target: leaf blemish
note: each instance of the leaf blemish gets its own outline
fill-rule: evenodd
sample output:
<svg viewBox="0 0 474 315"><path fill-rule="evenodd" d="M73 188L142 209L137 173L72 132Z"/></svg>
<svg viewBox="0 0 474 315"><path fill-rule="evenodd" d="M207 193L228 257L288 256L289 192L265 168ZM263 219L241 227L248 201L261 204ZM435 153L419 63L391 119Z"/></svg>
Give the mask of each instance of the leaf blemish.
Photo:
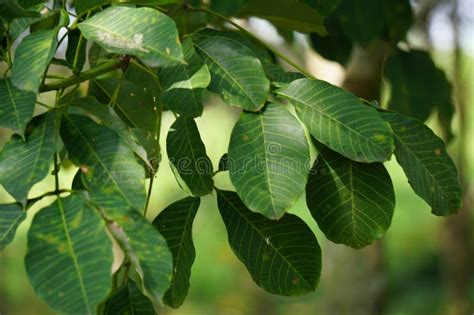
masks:
<svg viewBox="0 0 474 315"><path fill-rule="evenodd" d="M143 47L143 33L135 33L131 39L126 39L124 38L109 32L100 31L97 35L99 41L109 46L121 49L125 49L136 50L143 52L149 52L149 50Z"/></svg>

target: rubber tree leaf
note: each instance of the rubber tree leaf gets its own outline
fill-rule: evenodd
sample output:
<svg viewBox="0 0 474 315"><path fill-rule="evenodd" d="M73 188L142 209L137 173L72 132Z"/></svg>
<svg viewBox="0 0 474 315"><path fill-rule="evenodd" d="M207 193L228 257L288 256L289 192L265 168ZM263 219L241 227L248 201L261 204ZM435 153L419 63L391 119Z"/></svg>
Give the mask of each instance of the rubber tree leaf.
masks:
<svg viewBox="0 0 474 315"><path fill-rule="evenodd" d="M309 5L316 9L322 16L326 16L334 11L340 4L341 0L306 0L305 2Z"/></svg>
<svg viewBox="0 0 474 315"><path fill-rule="evenodd" d="M383 19L384 6L383 1L375 0L343 0L335 13L345 34L354 41L363 45L367 45L376 38L381 36L384 29L384 17Z"/></svg>
<svg viewBox="0 0 474 315"><path fill-rule="evenodd" d="M457 170L452 160L447 153L444 142L433 133L429 128L419 121L396 113L382 112L381 117L389 122L394 133L395 145L395 155L398 161L405 173L411 186L417 195L423 199L431 206L433 214L443 216L455 213L462 205L462 189L458 181L458 177Z"/></svg>
<svg viewBox="0 0 474 315"><path fill-rule="evenodd" d="M26 213L21 205L17 203L12 204L0 204L0 251L2 251L14 238L17 229L19 225L23 222L26 217Z"/></svg>
<svg viewBox="0 0 474 315"><path fill-rule="evenodd" d="M171 3L175 3L179 1L176 0L80 0L75 2L75 8L77 13L80 14L99 7L105 5L113 3L129 3L133 4L152 5L163 5Z"/></svg>
<svg viewBox="0 0 474 315"><path fill-rule="evenodd" d="M37 93L44 73L47 66L52 59L56 51L58 43L57 38L57 29L43 30L31 33L22 40L16 50L12 70L11 82L19 89L32 92Z"/></svg>
<svg viewBox="0 0 474 315"><path fill-rule="evenodd" d="M204 90L209 84L211 79L208 67L195 51L192 41L188 38L183 44L184 57L188 65L177 65L159 68L159 77L164 91L160 99L165 103L167 108L182 116L195 117L201 116L203 109L202 94Z"/></svg>
<svg viewBox="0 0 474 315"><path fill-rule="evenodd" d="M408 52L398 49L389 57L384 68L384 75L391 87L391 95L389 103L389 109L405 115L411 116L423 121L427 119L436 108L441 112L440 116L445 120L444 126L449 139L452 135L450 127L454 112L454 105L452 101L452 87L444 72L436 67L428 52L417 50L412 50Z"/></svg>
<svg viewBox="0 0 474 315"><path fill-rule="evenodd" d="M388 173L382 163L373 163L369 164L356 162L324 147L320 152L308 178L306 189L306 201L312 215L327 238L336 243L341 243L354 248L360 248L370 244L382 237L384 232L390 227L395 205L395 197L392 182Z"/></svg>
<svg viewBox="0 0 474 315"><path fill-rule="evenodd" d="M27 17L29 18L38 17L40 14L37 12L27 10L19 4L17 0L0 0L0 17L5 19L8 22L14 19Z"/></svg>
<svg viewBox="0 0 474 315"><path fill-rule="evenodd" d="M193 196L201 196L212 193L213 187L213 168L212 163L207 155L205 146L201 139L197 126L193 118L179 117L172 125L169 130L166 142L168 157L172 168L178 181L182 180L183 188L189 190Z"/></svg>
<svg viewBox="0 0 474 315"><path fill-rule="evenodd" d="M103 126L97 124L85 116L74 114L64 115L61 124L61 135L71 161L79 167L83 173L83 184L92 192L101 192L105 194L118 196L122 199L124 203L137 209L143 209L146 197L144 180L145 176L144 170L138 162L129 147L123 142L118 134L111 130Z"/></svg>
<svg viewBox="0 0 474 315"><path fill-rule="evenodd" d="M15 133L24 138L24 130L27 124L33 115L36 98L36 94L29 92L20 90L12 84L9 78L0 79L0 126L11 129Z"/></svg>
<svg viewBox="0 0 474 315"><path fill-rule="evenodd" d="M109 52L119 54L129 54L135 56L148 65L154 67L164 65L170 63L184 63L184 58L175 23L171 18L157 10L145 7L139 8L135 8L119 6L111 6L83 22L78 24L79 28L84 36L89 40L96 42Z"/></svg>
<svg viewBox="0 0 474 315"><path fill-rule="evenodd" d="M152 302L144 295L140 291L137 285L131 279L127 279L125 283L117 290L107 302L104 312L105 315L139 314L142 315L156 315Z"/></svg>
<svg viewBox="0 0 474 315"><path fill-rule="evenodd" d="M388 123L381 119L375 108L366 105L354 95L342 89L323 81L307 79L300 79L277 91L278 95L286 99L295 106L297 114L302 121L308 128L312 136L331 149L355 161L364 162L379 162L389 160L393 151L393 136Z"/></svg>
<svg viewBox="0 0 474 315"><path fill-rule="evenodd" d="M236 255L247 268L253 279L259 286L271 293L287 296L301 295L315 290L320 278L321 266L321 250L315 236L309 227L297 216L290 214L286 214L278 221L268 219L259 214L249 211L234 192L217 190L218 207L226 227L230 246Z"/></svg>
<svg viewBox="0 0 474 315"><path fill-rule="evenodd" d="M399 41L404 39L408 31L413 23L414 18L412 8L409 0L387 0L383 2L384 8L385 32L387 35L389 40L396 45Z"/></svg>
<svg viewBox="0 0 474 315"><path fill-rule="evenodd" d="M310 165L309 148L303 127L295 117L281 104L268 104L262 113L253 113L243 112L235 126L232 133L229 146L229 160L230 178L237 192L246 206L251 210L262 214L266 217L272 219L280 219L286 211L303 193Z"/></svg>
<svg viewBox="0 0 474 315"><path fill-rule="evenodd" d="M77 57L77 61L76 70L82 71L84 65L86 60L86 50L87 46L87 42L82 40L82 35L79 29L75 29L70 31L68 35L68 42L65 56L67 61L70 63L71 67L74 65L74 61Z"/></svg>
<svg viewBox="0 0 474 315"><path fill-rule="evenodd" d="M342 65L346 65L351 55L353 47L353 42L343 31L338 19L334 16L331 16L327 18L325 23L327 28L328 33L326 36L322 36L316 33L311 33L310 38L313 49L326 59L340 63Z"/></svg>
<svg viewBox="0 0 474 315"><path fill-rule="evenodd" d="M200 198L189 197L171 204L154 219L153 224L167 241L168 246L173 256L173 276L170 288L165 292L164 301L166 304L175 308L179 307L184 301L189 290L190 282L191 270L195 257L195 251L192 236L192 228L193 222L200 204Z"/></svg>
<svg viewBox="0 0 474 315"><path fill-rule="evenodd" d="M37 117L31 123L32 129L31 133L27 135L25 142L19 136L13 136L9 142L4 147L0 154L0 182L9 193L19 202L25 202L29 191L33 185L37 183L47 176L56 150L57 132L57 116L53 111Z"/></svg>
<svg viewBox="0 0 474 315"><path fill-rule="evenodd" d="M253 111L257 111L262 108L269 94L270 83L265 74L262 64L259 59L255 57L253 53L249 53L249 49L245 44L228 37L218 31L205 29L192 36L196 50L206 63L211 74L211 82L208 88L210 91L220 94L224 101L230 105L240 107L246 110Z"/></svg>
<svg viewBox="0 0 474 315"><path fill-rule="evenodd" d="M75 110L77 113L81 113L86 115L93 119L97 123L103 125L117 133L125 144L151 169L152 167L147 156L147 152L143 146L139 144L139 141L132 129L125 124L113 109L109 106L104 105L100 103L92 96L88 96L88 97L76 99L70 105L70 110Z"/></svg>
<svg viewBox="0 0 474 315"><path fill-rule="evenodd" d="M75 314L94 314L98 305L107 296L112 283L111 270L113 262L112 244L107 235L105 225L96 211L88 204L86 199L80 195L74 194L65 198L59 198L49 206L41 210L35 215L28 234L28 247L25 262L26 270L36 294L58 313Z"/></svg>
<svg viewBox="0 0 474 315"><path fill-rule="evenodd" d="M324 25L324 19L320 12L316 10L311 6L307 4L305 0L296 0L292 1L282 0L260 0L258 1L248 1L241 9L239 16L254 16L268 20L278 27L285 28L301 32L308 33L315 32L324 35L326 32Z"/></svg>
<svg viewBox="0 0 474 315"><path fill-rule="evenodd" d="M105 104L109 103L115 92L117 85L120 85L115 103L114 110L120 117L134 132L141 145L146 149L149 162L156 172L160 159L160 151L159 142L156 136L159 129L159 92L157 84L152 76L134 63L131 63L126 70L124 78L120 79L121 73L115 73L111 76L99 80L97 79L93 81L89 90L89 95L95 96L101 103Z"/></svg>
<svg viewBox="0 0 474 315"><path fill-rule="evenodd" d="M162 303L162 298L169 287L172 275L172 256L169 250L165 239L146 219L142 214L135 209L125 206L121 199L114 196L109 196L102 193L93 192L91 195L92 200L100 206L109 222L108 226L109 230L127 256L132 265L137 272L141 281L140 286L145 292L147 296L154 304L158 305Z"/></svg>

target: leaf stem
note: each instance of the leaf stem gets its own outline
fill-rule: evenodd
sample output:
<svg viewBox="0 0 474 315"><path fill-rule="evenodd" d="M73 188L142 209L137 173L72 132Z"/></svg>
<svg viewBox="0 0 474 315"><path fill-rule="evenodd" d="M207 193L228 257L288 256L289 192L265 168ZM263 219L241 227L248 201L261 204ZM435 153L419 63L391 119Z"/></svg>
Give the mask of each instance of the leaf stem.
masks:
<svg viewBox="0 0 474 315"><path fill-rule="evenodd" d="M275 55L309 78L316 79L312 74L308 72L302 67L294 62L286 56L268 44L263 41L243 27L233 21L229 18L219 13L209 9L203 8L197 8L187 5L186 9L192 12L204 12L219 18L227 22L235 27L241 31L249 37L256 41L270 51Z"/></svg>
<svg viewBox="0 0 474 315"><path fill-rule="evenodd" d="M54 90L63 89L68 87L88 80L93 79L103 74L110 72L119 68L124 65L124 60L111 60L104 63L94 68L87 71L82 72L78 75L71 76L62 80L58 80L50 83L44 84L40 87L40 93Z"/></svg>
<svg viewBox="0 0 474 315"><path fill-rule="evenodd" d="M51 196L55 196L59 195L63 193L72 193L72 190L66 189L59 189L61 190L47 192L37 197L33 198L27 200L26 208L28 208L34 203L40 200L45 197Z"/></svg>
<svg viewBox="0 0 474 315"><path fill-rule="evenodd" d="M150 179L147 195L146 201L143 213L143 216L146 217L149 205L151 198L151 194L154 181L155 174L153 170Z"/></svg>

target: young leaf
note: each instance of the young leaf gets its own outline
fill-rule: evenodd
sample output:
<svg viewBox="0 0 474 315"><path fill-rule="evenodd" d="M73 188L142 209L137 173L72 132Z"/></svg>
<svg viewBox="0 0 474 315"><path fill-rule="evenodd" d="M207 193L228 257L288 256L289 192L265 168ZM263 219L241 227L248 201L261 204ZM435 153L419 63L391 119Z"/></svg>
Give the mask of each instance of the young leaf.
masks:
<svg viewBox="0 0 474 315"><path fill-rule="evenodd" d="M139 314L142 315L156 315L152 302L144 295L140 291L137 285L132 280L128 278L124 284L119 288L107 302L104 312L105 315Z"/></svg>
<svg viewBox="0 0 474 315"><path fill-rule="evenodd" d="M126 144L122 141L117 133L103 126L96 124L90 119L81 115L72 114L68 115L64 115L61 124L61 135L66 148L69 154L69 158L80 168L83 173L83 184L92 192L102 192L106 194L119 196L127 204L138 209L143 209L146 197L144 181L145 177L144 169L140 166L132 152Z"/></svg>
<svg viewBox="0 0 474 315"><path fill-rule="evenodd" d="M195 251L192 236L192 228L193 222L200 204L200 198L187 197L172 204L164 210L154 219L153 224L164 237L167 241L168 246L172 253L173 257L173 276L170 287L165 294L164 301L167 305L177 308L184 302L190 286L189 282L191 274L191 268L195 258Z"/></svg>
<svg viewBox="0 0 474 315"><path fill-rule="evenodd" d="M260 0L258 1L248 1L241 10L241 16L256 16L267 20L279 27L286 28L297 31L308 33L315 32L324 35L326 32L323 21L324 20L320 13L302 0L291 1L283 0Z"/></svg>
<svg viewBox="0 0 474 315"><path fill-rule="evenodd" d="M381 119L375 108L367 106L354 95L342 89L323 81L307 79L300 79L277 91L277 94L286 99L296 107L297 115L308 128L312 136L333 150L355 161L369 163L389 160L393 150L393 136L388 123Z"/></svg>
<svg viewBox="0 0 474 315"><path fill-rule="evenodd" d="M172 256L167 246L165 238L149 223L143 215L136 210L125 205L121 199L100 193L94 192L91 195L93 201L97 203L103 210L107 219L110 223L108 225L109 230L127 256L132 265L136 270L140 277L147 296L151 299L154 304L161 304L162 297L169 287L172 273Z"/></svg>
<svg viewBox="0 0 474 315"><path fill-rule="evenodd" d="M297 119L281 104L269 104L262 113L253 113L243 112L233 130L229 144L230 178L237 192L247 207L251 210L262 214L271 219L280 219L286 211L297 199L303 193L310 165L309 148L303 128Z"/></svg>
<svg viewBox="0 0 474 315"><path fill-rule="evenodd" d="M96 211L88 205L84 197L74 194L65 198L59 198L49 206L39 211L35 216L28 234L28 248L25 260L26 269L32 285L37 295L58 313L75 314L92 314L96 312L97 305L107 296L112 283L111 271L113 260L112 244L107 235L104 224Z"/></svg>
<svg viewBox="0 0 474 315"><path fill-rule="evenodd" d="M462 189L458 181L458 176L456 168L453 162L447 153L443 141L439 138L426 126L418 120L395 113L385 112L381 112L381 117L390 123L394 133L395 145L395 155L399 164L403 169L413 190L431 206L433 214L441 216L449 215L455 213L462 206Z"/></svg>
<svg viewBox="0 0 474 315"><path fill-rule="evenodd" d="M0 182L9 193L19 202L25 202L29 191L34 184L40 181L47 176L56 149L57 133L57 115L53 112L49 112L45 114L37 117L31 123L33 130L27 135L25 143L19 136L13 136L9 142L4 147L0 155Z"/></svg>
<svg viewBox="0 0 474 315"><path fill-rule="evenodd" d="M286 214L278 221L268 219L259 214L249 211L234 192L217 190L218 204L219 210L226 226L229 242L233 251L247 268L253 279L259 286L271 293L287 296L301 295L315 290L319 280L321 269L321 250L315 236L309 227L297 216L290 214Z"/></svg>
<svg viewBox="0 0 474 315"><path fill-rule="evenodd" d="M199 32L192 37L194 43L197 51L208 65L211 76L211 82L208 89L221 95L224 101L230 105L240 107L246 110L253 111L257 111L262 108L268 96L270 83L266 76L260 61L253 53L249 53L249 49L245 44L235 40L226 36L221 36L221 32L213 30L206 29Z"/></svg>
<svg viewBox="0 0 474 315"><path fill-rule="evenodd" d="M84 37L97 43L111 53L122 54L128 54L136 56L143 62L150 66L154 67L172 63L184 63L182 48L179 42L178 35L174 21L166 15L157 10L149 8L135 8L119 6L112 6L97 14L78 25Z"/></svg>
<svg viewBox="0 0 474 315"><path fill-rule="evenodd" d="M32 92L37 93L42 79L43 74L47 66L52 59L57 48L57 29L42 30L32 33L24 38L16 49L15 56L12 68L12 75L11 80L14 85L19 89Z"/></svg>
<svg viewBox="0 0 474 315"><path fill-rule="evenodd" d="M212 193L213 188L213 167L211 162L206 153L206 149L200 137L199 131L193 118L180 117L171 125L167 138L167 151L170 163L179 183L180 178L185 186L193 196L201 196Z"/></svg>
<svg viewBox="0 0 474 315"><path fill-rule="evenodd" d="M15 203L13 204L0 204L0 251L2 251L14 238L17 229L19 225L23 222L26 217L26 213L20 204Z"/></svg>
<svg viewBox="0 0 474 315"><path fill-rule="evenodd" d="M395 205L395 197L392 183L389 174L381 163L366 164L352 161L324 147L320 152L318 157L309 176L306 188L306 201L312 215L328 239L336 243L341 243L354 248L360 248L370 244L381 237L390 225Z"/></svg>
<svg viewBox="0 0 474 315"><path fill-rule="evenodd" d="M184 57L188 65L178 65L167 67L163 67L159 69L159 75L164 92L161 96L161 100L165 103L166 107L174 112L186 117L197 117L201 115L203 110L202 97L203 90L209 85L211 79L208 67L197 54L194 49L191 39L187 39L183 44Z"/></svg>
<svg viewBox="0 0 474 315"><path fill-rule="evenodd" d="M17 89L11 82L9 78L0 79L0 126L8 128L17 134L24 138L24 130L28 121L32 118L35 106L36 95L33 93Z"/></svg>

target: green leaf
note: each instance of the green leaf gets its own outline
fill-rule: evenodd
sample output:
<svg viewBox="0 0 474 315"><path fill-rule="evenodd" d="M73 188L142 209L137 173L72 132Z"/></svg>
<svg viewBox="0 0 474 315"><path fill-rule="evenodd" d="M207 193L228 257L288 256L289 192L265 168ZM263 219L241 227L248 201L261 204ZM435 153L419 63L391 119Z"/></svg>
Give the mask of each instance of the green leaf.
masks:
<svg viewBox="0 0 474 315"><path fill-rule="evenodd" d="M116 100L114 109L126 124L133 129L141 145L146 148L148 159L154 170L157 170L160 157L160 151L159 142L156 136L159 129L159 123L160 119L158 107L159 92L157 84L152 76L142 68L134 63L131 63L126 70L123 80L119 77L113 76L102 79L92 81L91 87L89 91L89 95L93 95L102 103L107 104L113 96L118 85L120 85Z"/></svg>
<svg viewBox="0 0 474 315"><path fill-rule="evenodd" d="M386 0L383 2L384 6L385 31L392 43L396 45L399 41L404 39L414 20L412 8L409 0Z"/></svg>
<svg viewBox="0 0 474 315"><path fill-rule="evenodd" d="M28 234L28 248L25 260L26 270L36 294L58 313L75 314L94 314L99 303L107 296L112 283L111 271L113 260L112 244L107 235L104 224L97 212L88 205L84 197L74 194L65 198L59 198L49 206L39 211L35 216Z"/></svg>
<svg viewBox="0 0 474 315"><path fill-rule="evenodd" d="M450 83L442 70L438 69L428 53L420 50L412 50L407 52L397 49L388 59L384 68L384 76L389 81L391 88L391 96L389 104L389 108L402 114L414 117L423 121L427 119L436 107L443 107L446 103L448 108L454 108L451 99L452 88ZM449 122L451 121L452 115L447 117Z"/></svg>
<svg viewBox="0 0 474 315"><path fill-rule="evenodd" d="M138 140L130 127L125 124L110 106L107 106L100 103L92 96L77 99L70 104L70 111L75 109L75 110L88 116L93 119L97 123L103 125L117 133L125 144L139 157L145 162L150 169L153 169L147 157L147 153L144 147L140 145Z"/></svg>
<svg viewBox="0 0 474 315"><path fill-rule="evenodd" d="M249 211L234 192L217 190L218 204L219 210L226 226L229 242L233 251L247 268L253 279L257 284L268 292L280 295L291 296L301 295L315 290L319 280L321 269L321 250L315 236L309 227L297 216L290 214L286 214L278 221L268 219L259 214Z"/></svg>
<svg viewBox="0 0 474 315"><path fill-rule="evenodd" d="M291 1L285 0L261 0L257 1L247 1L246 5L242 7L240 16L254 16L265 19L271 22L276 26L293 30L308 33L315 32L323 35L326 33L323 16L319 12L302 0L295 0Z"/></svg>
<svg viewBox="0 0 474 315"><path fill-rule="evenodd" d="M144 295L140 291L138 287L131 279L127 279L125 283L121 286L107 302L104 313L106 315L121 315L130 314L151 315L155 315L156 313L150 300Z"/></svg>
<svg viewBox="0 0 474 315"><path fill-rule="evenodd" d="M154 67L164 65L170 63L185 63L181 46L174 21L166 15L157 10L149 8L135 8L118 6L114 6L106 9L83 22L78 25L84 37L99 44L109 52L119 54L128 54L136 56L143 62Z"/></svg>
<svg viewBox="0 0 474 315"><path fill-rule="evenodd" d="M195 258L195 251L192 236L192 228L193 222L200 204L200 198L188 197L171 204L154 219L153 224L164 237L167 241L168 246L172 253L173 257L173 276L170 287L165 294L164 301L167 305L177 308L184 302L190 286L189 281L191 274L191 268Z"/></svg>
<svg viewBox="0 0 474 315"><path fill-rule="evenodd" d="M23 91L16 88L11 82L9 78L0 79L0 126L8 128L22 137L24 137L24 130L27 124L33 115L35 105L36 97L34 93Z"/></svg>
<svg viewBox="0 0 474 315"><path fill-rule="evenodd" d="M229 37L225 33L214 30L206 29L199 32L192 37L194 43L197 51L208 65L211 76L211 82L208 89L221 95L224 101L230 105L240 107L246 110L253 111L257 111L262 108L269 94L270 82L266 77L260 60L250 53L247 45Z"/></svg>
<svg viewBox="0 0 474 315"><path fill-rule="evenodd" d="M343 0L338 8L336 12L338 18L341 26L345 34L354 41L359 43L365 46L382 34L384 27L384 20L383 16L384 10L384 5L383 1L377 0Z"/></svg>
<svg viewBox="0 0 474 315"><path fill-rule="evenodd" d="M309 5L316 9L321 15L326 16L334 11L340 4L341 0L306 0L305 2Z"/></svg>
<svg viewBox="0 0 474 315"><path fill-rule="evenodd" d="M176 3L178 0L76 0L75 3L75 7L77 14L82 14L90 10L95 9L101 6L113 3L127 3L155 5L162 5L172 3Z"/></svg>
<svg viewBox="0 0 474 315"><path fill-rule="evenodd" d="M312 136L333 150L355 161L364 162L374 162L390 160L393 149L393 136L389 124L381 119L375 108L366 105L354 95L342 89L323 81L307 79L300 79L277 91L280 96L286 99L296 107L297 115L308 128Z"/></svg>
<svg viewBox="0 0 474 315"><path fill-rule="evenodd" d="M0 182L9 193L19 202L25 202L29 191L33 185L40 181L47 176L56 150L57 132L57 115L53 112L36 117L32 122L33 129L24 142L19 136L13 136L11 140L5 145L0 155Z"/></svg>
<svg viewBox="0 0 474 315"><path fill-rule="evenodd" d="M163 67L159 69L159 73L160 79L164 92L161 96L161 100L165 103L166 107L179 115L191 117L197 117L201 115L203 110L202 94L204 90L209 84L211 79L208 67L196 53L193 46L191 39L187 39L183 44L184 57L188 65L178 65L167 67Z"/></svg>
<svg viewBox="0 0 474 315"><path fill-rule="evenodd" d="M15 18L32 17L38 17L40 14L37 12L27 10L18 4L17 0L0 0L0 17L3 18L8 22Z"/></svg>
<svg viewBox="0 0 474 315"><path fill-rule="evenodd" d="M161 299L169 287L172 274L172 256L167 246L165 238L149 223L143 215L136 210L125 205L120 198L100 193L94 192L91 196L93 200L102 208L108 221L114 221L108 224L109 230L127 256L132 265L136 270L138 274L145 290L146 295L156 304L161 304Z"/></svg>
<svg viewBox="0 0 474 315"><path fill-rule="evenodd" d="M458 176L456 168L452 160L447 153L443 141L434 134L429 128L419 121L396 113L382 112L381 117L390 123L394 133L395 145L395 155L399 164L403 169L413 190L431 206L433 214L443 216L455 213L462 205L462 189L458 181Z"/></svg>
<svg viewBox="0 0 474 315"><path fill-rule="evenodd" d="M143 209L146 197L144 180L145 176L144 170L137 161L128 146L123 142L118 134L111 130L95 123L90 119L81 115L71 114L69 115L64 115L61 124L61 135L70 159L80 168L83 173L83 184L92 192L101 192L105 194L118 196L127 204L138 209Z"/></svg>
<svg viewBox="0 0 474 315"><path fill-rule="evenodd" d="M68 38L68 43L66 53L66 59L72 67L77 55L77 61L76 70L81 71L83 67L86 60L86 52L87 44L85 40L82 40L82 35L79 29L76 29L69 31ZM79 45L80 42L80 47Z"/></svg>
<svg viewBox="0 0 474 315"><path fill-rule="evenodd" d="M310 165L309 148L303 128L297 119L281 104L268 104L262 113L251 113L243 112L235 126L232 133L229 146L229 160L230 178L237 192L247 207L251 210L262 214L271 219L280 219L288 209L299 197L303 193Z"/></svg>
<svg viewBox="0 0 474 315"><path fill-rule="evenodd" d="M58 43L56 34L58 30L54 29L49 30L44 30L32 33L24 38L16 49L12 70L11 82L19 89L32 92L37 93L44 73L47 66L52 59L56 51Z"/></svg>
<svg viewBox="0 0 474 315"><path fill-rule="evenodd" d="M261 60L264 65L265 71L268 77L272 82L273 85L277 85L281 83L285 84L290 83L298 79L305 78L303 74L299 72L290 72L284 71L281 67L270 60L265 59L263 62L261 57L260 61Z"/></svg>
<svg viewBox="0 0 474 315"><path fill-rule="evenodd" d="M381 163L366 164L352 161L324 147L320 152L308 178L306 189L306 201L312 215L327 238L336 243L341 243L356 248L360 248L370 244L381 237L390 225L395 205L395 197L392 182L387 171Z"/></svg>
<svg viewBox="0 0 474 315"><path fill-rule="evenodd" d="M345 35L336 17L330 16L326 21L326 25L328 32L328 36L322 36L313 32L310 36L312 47L323 57L329 60L338 62L342 65L347 64L351 55L353 47L353 41Z"/></svg>
<svg viewBox="0 0 474 315"><path fill-rule="evenodd" d="M23 222L26 217L26 213L20 204L15 203L13 204L0 204L0 251L2 251L14 238L17 229L19 225Z"/></svg>
<svg viewBox="0 0 474 315"><path fill-rule="evenodd" d="M205 146L201 139L197 126L193 118L180 117L171 125L166 141L168 158L178 181L181 179L186 187L182 188L189 191L194 196L201 196L212 193L213 188L213 168L212 163L207 155Z"/></svg>

